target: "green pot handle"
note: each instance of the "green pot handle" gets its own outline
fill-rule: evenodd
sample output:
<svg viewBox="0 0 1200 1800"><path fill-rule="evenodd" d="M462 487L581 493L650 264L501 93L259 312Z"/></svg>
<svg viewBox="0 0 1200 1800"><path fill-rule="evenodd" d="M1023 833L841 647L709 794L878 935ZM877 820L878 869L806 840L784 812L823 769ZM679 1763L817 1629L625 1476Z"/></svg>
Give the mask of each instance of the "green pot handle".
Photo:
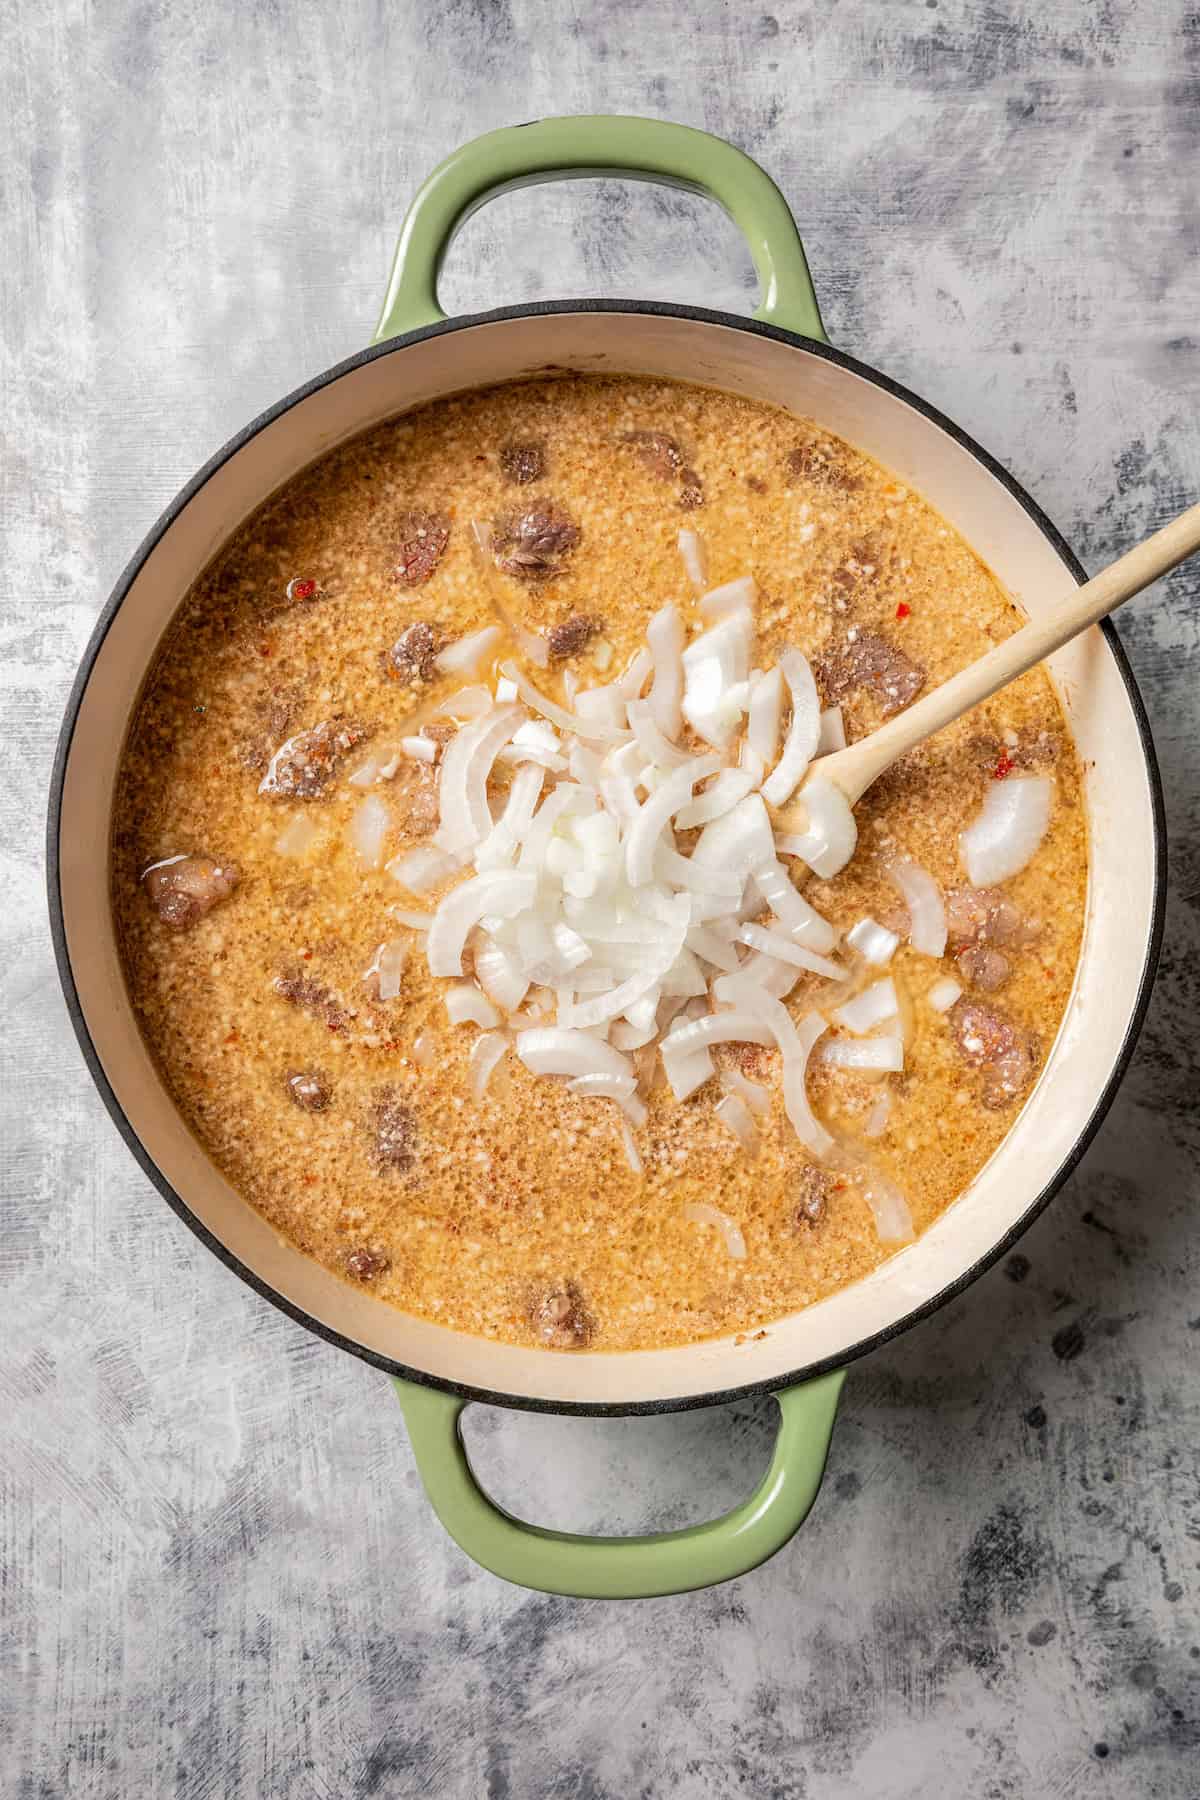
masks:
<svg viewBox="0 0 1200 1800"><path fill-rule="evenodd" d="M676 1531L639 1536L604 1538L564 1533L526 1523L505 1512L475 1483L459 1427L466 1401L444 1391L401 1380L395 1381L421 1477L436 1514L449 1534L473 1560L496 1575L526 1588L579 1598L628 1599L658 1597L712 1586L746 1573L770 1558L790 1540L809 1513L822 1479L844 1372L839 1370L775 1394L781 1416L775 1447L766 1473L751 1498L718 1519Z"/></svg>
<svg viewBox="0 0 1200 1800"><path fill-rule="evenodd" d="M412 203L401 232L375 342L444 320L437 298L438 273L455 232L475 210L500 193L543 181L613 175L658 182L697 192L720 203L747 239L763 292L753 317L824 342L825 336L803 246L787 204L776 185L757 163L726 141L699 130L657 120L615 116L550 118L494 131L461 146L432 173Z"/></svg>

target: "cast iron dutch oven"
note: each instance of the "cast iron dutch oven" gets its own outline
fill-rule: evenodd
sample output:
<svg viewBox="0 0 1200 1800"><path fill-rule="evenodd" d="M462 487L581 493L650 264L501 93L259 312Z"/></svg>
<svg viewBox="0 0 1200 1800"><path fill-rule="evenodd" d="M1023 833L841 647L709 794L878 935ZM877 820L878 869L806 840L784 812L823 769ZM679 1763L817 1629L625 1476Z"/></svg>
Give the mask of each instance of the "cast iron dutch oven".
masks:
<svg viewBox="0 0 1200 1800"><path fill-rule="evenodd" d="M1033 617L1084 572L1037 505L991 457L927 403L826 342L801 242L783 196L756 163L722 140L669 123L611 117L551 119L481 137L444 162L420 192L404 225L374 345L296 390L240 432L174 499L123 573L88 646L67 708L53 782L49 832L50 903L61 978L84 1055L113 1119L149 1178L202 1241L257 1291L307 1327L395 1377L419 1466L436 1512L462 1548L488 1569L526 1586L581 1596L635 1597L683 1591L737 1576L774 1554L802 1523L819 1487L845 1365L928 1315L1000 1257L1061 1185L1095 1132L1127 1064L1146 1007L1161 927L1164 869L1161 793L1144 711L1114 632L1105 624L1062 650L1050 665L1085 769L1091 864L1083 952L1070 1006L1042 1077L1003 1145L968 1190L921 1239L859 1282L743 1343L728 1339L635 1353L568 1355L493 1343L405 1315L355 1289L292 1248L225 1182L180 1118L140 1037L121 972L109 898L109 834L114 785L128 722L164 631L199 573L250 513L313 459L374 424L442 396L554 369L629 373L705 384L811 416L894 471L944 513ZM448 320L437 305L438 266L457 227L494 194L530 182L607 173L683 186L720 202L747 236L763 292L753 320L690 306L594 300L511 307ZM782 1418L770 1468L751 1499L724 1517L688 1530L635 1538L595 1539L546 1531L505 1515L475 1484L460 1440L459 1416L469 1400L568 1413L645 1413L700 1406L764 1391L775 1394Z"/></svg>

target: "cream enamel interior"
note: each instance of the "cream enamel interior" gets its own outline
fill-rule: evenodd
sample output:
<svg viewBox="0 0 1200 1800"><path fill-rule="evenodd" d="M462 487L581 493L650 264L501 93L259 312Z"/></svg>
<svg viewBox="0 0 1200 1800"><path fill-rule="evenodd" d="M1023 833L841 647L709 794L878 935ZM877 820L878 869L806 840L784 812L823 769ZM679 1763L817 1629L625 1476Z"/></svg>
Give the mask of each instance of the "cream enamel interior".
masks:
<svg viewBox="0 0 1200 1800"><path fill-rule="evenodd" d="M86 1024L110 1085L147 1153L196 1217L243 1264L302 1312L371 1351L434 1377L523 1399L562 1404L616 1405L691 1398L782 1377L838 1358L933 1299L1001 1242L1062 1165L1104 1092L1136 1006L1155 916L1155 853L1153 788L1132 704L1114 658L1096 629L1055 656L1050 664L1084 765L1092 859L1086 932L1073 997L1043 1076L1008 1137L974 1183L923 1237L859 1283L739 1344L727 1339L659 1351L571 1356L496 1344L408 1317L341 1281L285 1243L218 1173L180 1119L143 1045L125 992L106 892L108 836L115 778L126 725L163 628L206 561L263 499L325 450L374 423L443 394L562 368L663 376L716 386L814 418L894 471L944 513L1033 617L1061 596L1074 579L1054 548L1007 488L938 425L870 380L802 348L708 321L653 314L574 311L482 322L398 348L327 383L252 436L194 495L147 555L102 643L81 703L65 770L60 833L61 891L68 953Z"/></svg>

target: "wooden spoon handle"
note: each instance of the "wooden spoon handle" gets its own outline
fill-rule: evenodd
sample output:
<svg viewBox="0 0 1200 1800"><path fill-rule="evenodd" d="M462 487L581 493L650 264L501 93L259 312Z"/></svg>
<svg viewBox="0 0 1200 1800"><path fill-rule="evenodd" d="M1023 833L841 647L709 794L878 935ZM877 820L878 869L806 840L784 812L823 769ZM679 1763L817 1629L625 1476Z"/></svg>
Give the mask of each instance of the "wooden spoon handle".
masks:
<svg viewBox="0 0 1200 1800"><path fill-rule="evenodd" d="M1195 505L1074 591L1047 615L1030 623L864 739L820 760L820 772L835 783L853 805L880 774L903 754L1006 685L1200 548L1200 504Z"/></svg>

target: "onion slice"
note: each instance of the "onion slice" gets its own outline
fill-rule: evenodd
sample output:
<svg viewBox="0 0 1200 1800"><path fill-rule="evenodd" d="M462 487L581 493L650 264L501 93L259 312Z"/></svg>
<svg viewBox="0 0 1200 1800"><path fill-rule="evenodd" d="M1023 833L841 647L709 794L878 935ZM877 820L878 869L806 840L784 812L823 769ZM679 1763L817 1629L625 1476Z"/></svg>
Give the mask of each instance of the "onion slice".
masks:
<svg viewBox="0 0 1200 1800"><path fill-rule="evenodd" d="M434 841L444 850L460 854L472 848L491 831L493 823L487 797L487 782L498 752L520 728L525 714L521 706L509 703L459 731L443 753L438 790L441 821Z"/></svg>
<svg viewBox="0 0 1200 1800"><path fill-rule="evenodd" d="M740 1071L734 1070L722 1071L720 1080L723 1089L741 1098L752 1113L765 1117L770 1111L770 1096L766 1088L743 1075Z"/></svg>
<svg viewBox="0 0 1200 1800"><path fill-rule="evenodd" d="M593 1074L634 1075L633 1066L629 1059L588 1031L557 1027L541 1027L523 1031L516 1036L515 1047L520 1060L536 1075L561 1075L577 1078Z"/></svg>
<svg viewBox="0 0 1200 1800"><path fill-rule="evenodd" d="M1012 878L1025 868L1041 844L1050 821L1054 787L1050 777L1034 775L990 781L981 810L971 825L960 834L959 845L961 861L973 887L988 887Z"/></svg>
<svg viewBox="0 0 1200 1800"><path fill-rule="evenodd" d="M701 738L718 749L725 747L744 708L737 695L745 689L753 625L749 611L743 608L726 615L684 649L682 660L684 681L683 715Z"/></svg>
<svg viewBox="0 0 1200 1800"><path fill-rule="evenodd" d="M732 612L752 609L758 597L757 583L752 576L743 576L703 593L698 603L700 613L707 620L714 621Z"/></svg>
<svg viewBox="0 0 1200 1800"><path fill-rule="evenodd" d="M686 573L693 587L698 593L704 590L707 580L707 553L703 538L693 530L685 528L679 531L677 542Z"/></svg>
<svg viewBox="0 0 1200 1800"><path fill-rule="evenodd" d="M890 977L875 982L856 997L834 1010L830 1015L835 1023L857 1034L862 1034L899 1015L899 1004L894 983Z"/></svg>
<svg viewBox="0 0 1200 1800"><path fill-rule="evenodd" d="M809 1057L814 1046L827 1029L825 1021L815 1012L807 1014L797 1025L781 1002L739 973L733 976L722 976L712 985L715 998L752 1014L770 1030L783 1055L783 1082L785 1107L797 1138L819 1159L826 1159L835 1146L835 1140L813 1112L807 1095L806 1082Z"/></svg>
<svg viewBox="0 0 1200 1800"><path fill-rule="evenodd" d="M749 748L764 765L774 762L778 754L784 702L784 680L782 670L777 666L752 680L746 741Z"/></svg>
<svg viewBox="0 0 1200 1800"><path fill-rule="evenodd" d="M762 899L775 915L786 933L797 942L816 952L827 953L837 944L837 931L796 889L788 873L779 863L771 861L753 869L754 879Z"/></svg>
<svg viewBox="0 0 1200 1800"><path fill-rule="evenodd" d="M910 915L909 942L913 948L923 954L939 959L944 955L947 941L947 923L942 895L932 875L920 865L908 859L896 859L885 865L884 872L904 900Z"/></svg>
<svg viewBox="0 0 1200 1800"><path fill-rule="evenodd" d="M715 1115L737 1138L749 1156L756 1157L761 1147L759 1135L755 1122L744 1100L734 1093L726 1093L714 1109Z"/></svg>
<svg viewBox="0 0 1200 1800"><path fill-rule="evenodd" d="M794 942L783 934L749 923L739 925L736 935L739 941L776 960L829 979L841 979L846 971L840 964L817 954Z"/></svg>
<svg viewBox="0 0 1200 1800"><path fill-rule="evenodd" d="M685 632L682 617L674 606L666 605L653 615L647 625L646 638L653 660L654 676L649 695L649 703L653 717L660 731L669 739L675 738L680 731L683 684L682 656L685 639Z"/></svg>
<svg viewBox="0 0 1200 1800"><path fill-rule="evenodd" d="M677 826L682 829L690 829L702 826L727 813L753 790L755 783L751 772L741 768L721 770L706 790L680 809L676 819Z"/></svg>
<svg viewBox="0 0 1200 1800"><path fill-rule="evenodd" d="M850 861L857 843L857 829L852 809L842 791L823 776L814 775L806 782L802 797L808 813L808 827L805 833L778 838L780 852L799 857L821 878L827 879L835 875ZM767 796L768 782L761 791Z"/></svg>
<svg viewBox="0 0 1200 1800"><path fill-rule="evenodd" d="M411 892L418 894L426 892L458 869L460 865L458 859L446 852L426 846L419 846L394 857L386 866L386 873Z"/></svg>
<svg viewBox="0 0 1200 1800"><path fill-rule="evenodd" d="M693 787L701 780L715 773L721 767L719 755L708 755L689 759L646 799L630 827L625 842L626 874L631 887L647 885L653 878L655 851L665 828L676 812L690 800Z"/></svg>
<svg viewBox="0 0 1200 1800"><path fill-rule="evenodd" d="M593 741L612 743L623 741L627 735L625 731L597 720L589 720L560 706L546 696L524 676L515 663L506 662L501 665L501 674L515 685L522 700L533 710L563 730Z"/></svg>
<svg viewBox="0 0 1200 1800"><path fill-rule="evenodd" d="M384 844L392 822L388 806L378 795L368 794L356 807L348 823L346 835L361 868L368 870L378 869L383 861Z"/></svg>
<svg viewBox="0 0 1200 1800"><path fill-rule="evenodd" d="M442 650L435 658L435 664L442 673L460 673L475 674L479 664L501 638L500 626L491 625L482 628L459 639Z"/></svg>
<svg viewBox="0 0 1200 1800"><path fill-rule="evenodd" d="M928 991L927 999L930 1006L938 1013L947 1012L962 995L963 989L959 983L950 977L936 981Z"/></svg>
<svg viewBox="0 0 1200 1800"><path fill-rule="evenodd" d="M462 951L469 933L487 914L510 918L533 905L537 883L532 873L501 870L480 874L462 883L445 896L434 913L427 938L426 953L430 973L435 976L462 976Z"/></svg>
<svg viewBox="0 0 1200 1800"><path fill-rule="evenodd" d="M745 1260L747 1253L743 1235L736 1223L726 1213L706 1202L687 1202L682 1209L683 1218L689 1222L703 1224L715 1227L722 1237L726 1251L732 1260Z"/></svg>
<svg viewBox="0 0 1200 1800"><path fill-rule="evenodd" d="M866 915L846 933L846 942L869 963L876 966L886 966L891 960L900 942L899 936Z"/></svg>
<svg viewBox="0 0 1200 1800"><path fill-rule="evenodd" d="M821 1048L820 1059L829 1065L864 1072L901 1072L904 1066L904 1046L899 1036L886 1035L855 1040L831 1039Z"/></svg>
<svg viewBox="0 0 1200 1800"><path fill-rule="evenodd" d="M682 765L688 760L689 752L679 749L666 738L655 723L650 700L636 700L627 703L628 722L640 751L648 763L663 769L671 769Z"/></svg>
<svg viewBox="0 0 1200 1800"><path fill-rule="evenodd" d="M472 1046L468 1061L470 1090L473 1099L477 1102L482 1099L492 1075L508 1048L508 1040L501 1031L484 1031L476 1039Z"/></svg>
<svg viewBox="0 0 1200 1800"><path fill-rule="evenodd" d="M495 1006L472 982L453 985L446 993L444 998L447 1014L451 1024L474 1023L486 1029L495 1028L500 1022L500 1016Z"/></svg>
<svg viewBox="0 0 1200 1800"><path fill-rule="evenodd" d="M762 787L763 798L771 805L779 806L788 800L800 783L816 750L820 731L820 702L811 668L806 658L798 650L790 649L781 656L778 666L788 686L791 700L791 717L780 760Z"/></svg>

